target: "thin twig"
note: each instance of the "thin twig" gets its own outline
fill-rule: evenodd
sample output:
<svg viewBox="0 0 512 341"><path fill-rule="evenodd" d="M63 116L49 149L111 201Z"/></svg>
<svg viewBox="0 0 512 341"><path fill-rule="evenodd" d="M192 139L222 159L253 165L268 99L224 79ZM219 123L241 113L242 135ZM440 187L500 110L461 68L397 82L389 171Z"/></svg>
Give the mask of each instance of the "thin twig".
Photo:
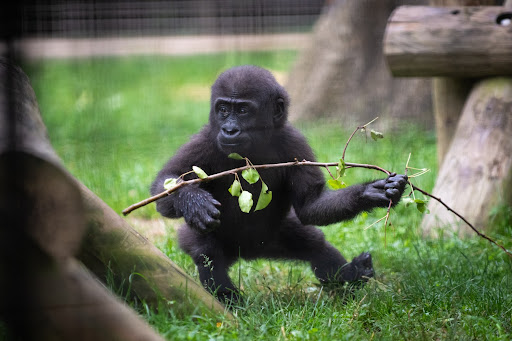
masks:
<svg viewBox="0 0 512 341"><path fill-rule="evenodd" d="M385 238L385 248L387 245L387 230L388 222L390 214L391 206L392 208L393 201L390 199L385 218L384 228Z"/></svg>
<svg viewBox="0 0 512 341"><path fill-rule="evenodd" d="M409 167L408 164L409 166L409 162L411 157L411 153L409 153L405 168L404 175L407 175Z"/></svg>
<svg viewBox="0 0 512 341"><path fill-rule="evenodd" d="M446 208L446 209L454 214L463 221L479 236L487 240L491 243L497 246L502 249L505 253L511 257L512 257L512 252L508 250L502 245L498 243L477 229L466 219L461 215L451 208L441 200L441 198L435 196L425 191L418 187L411 184L413 189L418 191L427 196L437 201Z"/></svg>
<svg viewBox="0 0 512 341"><path fill-rule="evenodd" d="M335 180L335 178L330 170L330 168L329 167L325 167L325 168L333 180L334 178Z"/></svg>
<svg viewBox="0 0 512 341"><path fill-rule="evenodd" d="M366 127L378 119L380 117L377 117L375 118L366 124L361 126L358 126L352 133L346 143L344 147L342 155L342 159L345 160L345 154L348 146L350 142L353 137L357 132L358 131L362 129L366 129Z"/></svg>

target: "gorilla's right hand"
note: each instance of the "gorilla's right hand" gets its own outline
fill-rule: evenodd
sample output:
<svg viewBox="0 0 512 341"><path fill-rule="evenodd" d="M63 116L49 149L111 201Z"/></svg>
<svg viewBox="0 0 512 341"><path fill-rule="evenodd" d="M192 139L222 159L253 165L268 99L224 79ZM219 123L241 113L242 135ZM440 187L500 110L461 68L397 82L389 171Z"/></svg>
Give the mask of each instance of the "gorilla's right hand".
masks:
<svg viewBox="0 0 512 341"><path fill-rule="evenodd" d="M367 184L362 196L365 201L370 202L376 207L386 207L389 205L389 201L392 200L393 207L399 202L408 182L407 183L408 177L405 175L398 175L395 173L391 173L387 179L378 180Z"/></svg>
<svg viewBox="0 0 512 341"><path fill-rule="evenodd" d="M178 197L174 201L174 207L177 212L184 217L185 220L188 225L200 232L207 232L217 228L220 224L220 212L217 207L222 206L209 192L199 188L190 186L189 188L183 189L176 193Z"/></svg>

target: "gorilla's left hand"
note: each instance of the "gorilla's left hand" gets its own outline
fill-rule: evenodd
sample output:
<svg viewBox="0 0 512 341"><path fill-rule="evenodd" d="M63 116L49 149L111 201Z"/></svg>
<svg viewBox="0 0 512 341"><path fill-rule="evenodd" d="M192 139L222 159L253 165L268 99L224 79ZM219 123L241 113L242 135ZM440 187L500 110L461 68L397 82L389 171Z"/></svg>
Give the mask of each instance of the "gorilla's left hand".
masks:
<svg viewBox="0 0 512 341"><path fill-rule="evenodd" d="M208 232L220 226L220 212L218 208L222 205L208 192L199 188L190 186L188 189L178 191L178 200L174 200L174 207L184 218L187 224L194 229L202 233Z"/></svg>
<svg viewBox="0 0 512 341"><path fill-rule="evenodd" d="M364 199L375 203L375 205L381 207L385 207L389 205L389 201L392 200L392 205L394 206L399 202L407 184L408 177L405 175L398 175L395 173L391 173L387 179L378 180L368 184L363 194Z"/></svg>

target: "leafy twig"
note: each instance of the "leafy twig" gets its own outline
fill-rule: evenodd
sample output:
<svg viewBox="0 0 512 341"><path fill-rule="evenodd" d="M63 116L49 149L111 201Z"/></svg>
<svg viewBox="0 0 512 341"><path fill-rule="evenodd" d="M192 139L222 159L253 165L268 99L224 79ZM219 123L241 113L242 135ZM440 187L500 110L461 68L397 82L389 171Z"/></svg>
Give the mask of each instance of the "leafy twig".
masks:
<svg viewBox="0 0 512 341"><path fill-rule="evenodd" d="M254 165L246 159L246 166L221 172L201 178L189 180L183 180L184 175L180 176L176 185L156 195L130 206L122 211L123 215L127 215L133 211L150 203L169 195L182 187L202 182L206 182L230 175L234 175L247 169L267 169L289 167L302 166L325 167L333 177L328 167L338 166L340 162L330 163L313 162L305 160L272 164ZM512 257L512 252L508 250L502 245L497 242L477 229L466 219L446 204L439 198L429 193L414 185L413 185L409 178L409 182L414 197L414 191L418 191L427 196L437 201L447 209L467 224L479 237L483 238L502 249L508 256ZM375 165L352 163L345 162L345 168L363 168L381 171L389 176L391 172L381 167ZM342 160L344 161L346 149L351 140L357 131L365 128L377 119L375 119L362 126L357 127L351 135L345 145L342 156ZM408 166L410 159L410 153L409 155L404 173L407 174L408 169L418 170L419 172L409 176L410 178L421 175L429 171L428 169L417 169ZM385 226L387 226L391 207L393 203L390 199L386 215L367 228L370 227L382 220L385 219Z"/></svg>
<svg viewBox="0 0 512 341"><path fill-rule="evenodd" d="M345 158L345 154L348 146L354 135L360 130L365 130L368 125L369 125L378 119L380 117L377 117L375 118L366 124L361 126L358 126L352 133L347 141L343 150L342 157L343 161Z"/></svg>
<svg viewBox="0 0 512 341"><path fill-rule="evenodd" d="M244 171L244 170L252 168L257 169L265 169L280 168L298 166L329 167L333 167L338 165L338 163L329 163L313 162L305 160L301 161L296 160L289 162L272 164L254 165L250 164L245 166L217 173L206 177L202 179L200 178L189 180L185 180L178 182L175 186L160 193L130 206L122 211L125 216L137 209L169 195L182 187L202 182L206 182ZM378 170L387 174L390 174L390 172L378 166L366 164L346 163L346 168L362 168Z"/></svg>

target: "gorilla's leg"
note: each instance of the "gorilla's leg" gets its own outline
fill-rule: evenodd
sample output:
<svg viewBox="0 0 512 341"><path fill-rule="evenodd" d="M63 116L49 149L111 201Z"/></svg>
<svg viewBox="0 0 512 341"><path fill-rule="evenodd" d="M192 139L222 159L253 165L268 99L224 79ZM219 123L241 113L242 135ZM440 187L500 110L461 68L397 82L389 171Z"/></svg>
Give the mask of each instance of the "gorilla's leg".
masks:
<svg viewBox="0 0 512 341"><path fill-rule="evenodd" d="M228 270L237 258L226 256L222 250L222 245L211 235L201 233L185 225L178 230L178 239L180 247L188 254L189 254L197 266L200 280L204 287L215 295L220 301L225 302L228 300L233 303L239 299L238 291L228 276Z"/></svg>
<svg viewBox="0 0 512 341"><path fill-rule="evenodd" d="M346 260L336 248L326 241L323 232L314 226L304 225L292 214L282 223L279 238L265 249L263 257L293 259L308 261L315 275L322 284L336 284L340 285L346 282L364 282L374 275L370 253L364 253L354 258L349 264Z"/></svg>

